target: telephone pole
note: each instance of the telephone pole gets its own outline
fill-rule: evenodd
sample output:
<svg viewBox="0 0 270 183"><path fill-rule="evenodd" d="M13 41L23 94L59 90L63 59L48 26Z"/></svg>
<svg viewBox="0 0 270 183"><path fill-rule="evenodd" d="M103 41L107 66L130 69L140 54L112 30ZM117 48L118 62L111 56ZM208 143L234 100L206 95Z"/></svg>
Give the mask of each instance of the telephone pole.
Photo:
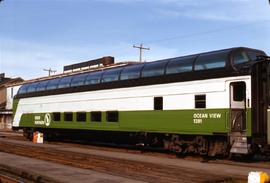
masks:
<svg viewBox="0 0 270 183"><path fill-rule="evenodd" d="M53 70L50 68L48 69L44 69L42 70L47 71L49 76L51 76L51 73L55 73L56 71L57 70Z"/></svg>
<svg viewBox="0 0 270 183"><path fill-rule="evenodd" d="M150 48L143 47L143 44L140 44L140 46L133 45L133 48L138 48L140 52L140 56L139 61L142 62L142 58L143 50L150 50Z"/></svg>

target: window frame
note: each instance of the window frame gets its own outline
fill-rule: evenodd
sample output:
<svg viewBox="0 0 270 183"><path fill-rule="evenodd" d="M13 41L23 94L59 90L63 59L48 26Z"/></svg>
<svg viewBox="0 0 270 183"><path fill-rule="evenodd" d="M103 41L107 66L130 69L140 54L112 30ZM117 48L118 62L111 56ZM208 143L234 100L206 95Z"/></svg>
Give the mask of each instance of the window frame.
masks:
<svg viewBox="0 0 270 183"><path fill-rule="evenodd" d="M60 122L61 121L61 112L54 112L52 113L52 120L53 120L53 122ZM60 117L56 119L59 119L59 120L55 120L55 118L57 114L57 117ZM59 115L59 116L58 116Z"/></svg>
<svg viewBox="0 0 270 183"><path fill-rule="evenodd" d="M206 103L207 101L206 94L195 94L194 97L194 108L197 109L206 109L207 107ZM203 98L200 98L201 97Z"/></svg>
<svg viewBox="0 0 270 183"><path fill-rule="evenodd" d="M27 93L28 87L29 89L30 84L25 84L21 86L18 92L18 94L23 94Z"/></svg>
<svg viewBox="0 0 270 183"><path fill-rule="evenodd" d="M145 64L135 64L133 65L125 66L121 72L120 75L119 80L123 81L124 80L137 79L141 77L142 68L143 69Z"/></svg>
<svg viewBox="0 0 270 183"><path fill-rule="evenodd" d="M154 77L161 76L165 75L166 68L169 61L169 59L165 59L167 60L162 60L158 61L145 63L145 64L141 71L141 77L143 78Z"/></svg>
<svg viewBox="0 0 270 183"><path fill-rule="evenodd" d="M154 103L154 107L153 107L155 111L161 110L159 111L163 110L164 106L164 101L162 96L158 96L160 97L154 97L154 101L153 99Z"/></svg>
<svg viewBox="0 0 270 183"><path fill-rule="evenodd" d="M59 89L63 88L67 88L71 86L72 78L73 80L74 76L65 76L67 77L63 77L59 80L58 85L57 89L58 88ZM69 79L69 82L64 82L62 83L63 80L67 80L65 79Z"/></svg>
<svg viewBox="0 0 270 183"><path fill-rule="evenodd" d="M85 81L87 77L89 74L90 73L85 73L81 74L75 75L74 76L71 82L70 86L73 87L77 87L85 85ZM78 79L81 78L83 79ZM78 84L79 83L81 84Z"/></svg>
<svg viewBox="0 0 270 183"><path fill-rule="evenodd" d="M42 80L44 81L40 81L36 88L36 92L45 91L47 88L47 86L50 80Z"/></svg>
<svg viewBox="0 0 270 183"><path fill-rule="evenodd" d="M194 62L193 70L196 71L201 71L215 69L219 69L226 68L228 63L229 57L231 50L223 50L221 51L215 52L205 53L198 55L198 56ZM217 65L216 67L215 65L211 66L211 64L217 64ZM222 66L218 65L219 63L222 63ZM219 61L221 60L222 62ZM217 61L218 59L218 63Z"/></svg>
<svg viewBox="0 0 270 183"><path fill-rule="evenodd" d="M48 84L47 82L46 90L53 90L58 89L59 81L60 83L61 78L56 78L49 80Z"/></svg>
<svg viewBox="0 0 270 183"><path fill-rule="evenodd" d="M117 68L105 70L103 74L102 73L101 83L113 82L114 81L119 81L119 80L122 70L125 68L121 67L119 68ZM113 78L114 79L109 79L109 78Z"/></svg>
<svg viewBox="0 0 270 183"><path fill-rule="evenodd" d="M96 71L98 72L94 72L88 73L88 74L85 79L84 84L85 85L91 85L100 84L101 82L102 76L104 73L104 71ZM87 82L89 81L93 81L95 80L99 82L95 82L91 83L93 82ZM92 77L94 76L99 76L97 77ZM92 79L95 78L97 79ZM89 78L91 79L88 79Z"/></svg>
<svg viewBox="0 0 270 183"><path fill-rule="evenodd" d="M64 112L64 121L67 122L74 122L74 118L73 120L74 115L73 112ZM72 120L67 119L69 114L70 115L71 115L71 119ZM70 116L69 116L69 117L70 117Z"/></svg>
<svg viewBox="0 0 270 183"><path fill-rule="evenodd" d="M98 123L102 122L102 112L100 111L91 111L90 114L90 121L93 122L98 122ZM97 118L95 115L98 115L98 117L99 120L95 120L93 119Z"/></svg>
<svg viewBox="0 0 270 183"><path fill-rule="evenodd" d="M110 123L115 123L119 122L119 112L117 111L106 111L106 121Z"/></svg>
<svg viewBox="0 0 270 183"><path fill-rule="evenodd" d="M199 55L190 55L192 56L187 56L175 58L170 59L166 67L166 75L169 74L177 74L181 73L192 72L193 70L193 66L194 62L198 56ZM190 69L184 69L180 70L180 68L187 68L186 66L190 67Z"/></svg>
<svg viewBox="0 0 270 183"><path fill-rule="evenodd" d="M76 121L79 122L86 122L87 120L87 112L82 111L80 112L76 112ZM80 115L84 114L84 115L83 119L85 120L81 120L80 117L79 119Z"/></svg>

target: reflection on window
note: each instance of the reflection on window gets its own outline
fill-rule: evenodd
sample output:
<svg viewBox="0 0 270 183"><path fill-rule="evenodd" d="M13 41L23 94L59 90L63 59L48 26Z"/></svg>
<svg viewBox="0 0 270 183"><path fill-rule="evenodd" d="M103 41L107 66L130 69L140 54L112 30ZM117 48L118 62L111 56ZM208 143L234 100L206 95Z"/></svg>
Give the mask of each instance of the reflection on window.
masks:
<svg viewBox="0 0 270 183"><path fill-rule="evenodd" d="M36 89L36 91L42 91L46 90L47 85L49 81L50 80L45 80L47 81L43 81L39 83Z"/></svg>
<svg viewBox="0 0 270 183"><path fill-rule="evenodd" d="M137 65L126 66L121 73L120 80L135 79L136 79L140 77L141 69L143 68L144 64L135 64Z"/></svg>
<svg viewBox="0 0 270 183"><path fill-rule="evenodd" d="M85 84L88 85L96 84L100 83L101 77L104 72L105 71L97 71L99 72L89 73L85 81Z"/></svg>
<svg viewBox="0 0 270 183"><path fill-rule="evenodd" d="M196 57L197 56L187 56L189 57L185 57L175 58L170 60L167 66L166 73L167 74L171 74L187 72L192 71L193 62Z"/></svg>
<svg viewBox="0 0 270 183"><path fill-rule="evenodd" d="M195 63L195 70L202 70L209 69L220 68L225 67L226 61L228 58L228 54L230 50L226 51L223 51L211 53L203 54L199 56Z"/></svg>
<svg viewBox="0 0 270 183"><path fill-rule="evenodd" d="M72 80L71 85L72 87L76 86L80 86L84 85L85 80L88 75L88 73L85 74L75 75L73 79Z"/></svg>
<svg viewBox="0 0 270 183"><path fill-rule="evenodd" d="M37 88L38 83L31 83L28 88L27 90L27 94L28 93L36 91L36 86Z"/></svg>
<svg viewBox="0 0 270 183"><path fill-rule="evenodd" d="M246 52L242 51L237 53L236 54L234 57L234 64L236 65L237 64L241 64L249 61L248 54L247 56Z"/></svg>
<svg viewBox="0 0 270 183"><path fill-rule="evenodd" d="M112 69L105 71L105 72L102 77L102 82L108 82L115 81L119 80L119 75L123 68L115 68L117 69Z"/></svg>
<svg viewBox="0 0 270 183"><path fill-rule="evenodd" d="M51 80L50 80L48 84L46 89L49 90L56 89L58 86L58 84L60 80L59 78Z"/></svg>
<svg viewBox="0 0 270 183"><path fill-rule="evenodd" d="M19 94L23 94L26 93L28 88L30 84L26 84L22 86L21 86L18 92Z"/></svg>
<svg viewBox="0 0 270 183"><path fill-rule="evenodd" d="M73 76L67 76L69 77L64 77L60 79L58 86L58 88L65 88L70 87L71 79L72 81Z"/></svg>
<svg viewBox="0 0 270 183"><path fill-rule="evenodd" d="M248 51L247 53L250 59L253 61L257 60L257 57L260 56L267 55L263 52L257 51Z"/></svg>
<svg viewBox="0 0 270 183"><path fill-rule="evenodd" d="M142 71L142 77L148 77L159 76L164 75L164 73L165 67L169 60L165 60L163 61L162 61L146 63Z"/></svg>

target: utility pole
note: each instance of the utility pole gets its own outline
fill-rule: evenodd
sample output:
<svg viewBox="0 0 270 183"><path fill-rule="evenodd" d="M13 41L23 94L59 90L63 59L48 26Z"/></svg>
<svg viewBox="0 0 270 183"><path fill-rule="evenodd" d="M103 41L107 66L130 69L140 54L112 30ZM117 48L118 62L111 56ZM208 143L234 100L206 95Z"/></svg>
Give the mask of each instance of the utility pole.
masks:
<svg viewBox="0 0 270 183"><path fill-rule="evenodd" d="M42 70L47 71L49 76L51 76L51 73L55 73L56 71L57 70L53 70L50 68L48 69L44 69Z"/></svg>
<svg viewBox="0 0 270 183"><path fill-rule="evenodd" d="M150 50L150 48L143 47L143 44L140 44L140 46L133 45L133 48L138 48L140 52L140 56L139 61L142 62L142 58L143 50Z"/></svg>

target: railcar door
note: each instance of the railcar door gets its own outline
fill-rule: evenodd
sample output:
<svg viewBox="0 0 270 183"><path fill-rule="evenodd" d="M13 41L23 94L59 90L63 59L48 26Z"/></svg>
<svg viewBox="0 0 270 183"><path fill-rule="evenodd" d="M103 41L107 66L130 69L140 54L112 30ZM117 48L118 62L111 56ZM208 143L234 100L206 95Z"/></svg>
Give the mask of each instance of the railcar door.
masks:
<svg viewBox="0 0 270 183"><path fill-rule="evenodd" d="M246 130L246 86L245 82L241 81L239 82L231 82L230 85L230 120L231 132L242 132Z"/></svg>
<svg viewBox="0 0 270 183"><path fill-rule="evenodd" d="M229 86L230 90L230 125L231 129L230 134L230 144L231 146L230 153L243 154L248 154L248 147L246 133L246 83L242 81L238 81L240 82L231 82Z"/></svg>

